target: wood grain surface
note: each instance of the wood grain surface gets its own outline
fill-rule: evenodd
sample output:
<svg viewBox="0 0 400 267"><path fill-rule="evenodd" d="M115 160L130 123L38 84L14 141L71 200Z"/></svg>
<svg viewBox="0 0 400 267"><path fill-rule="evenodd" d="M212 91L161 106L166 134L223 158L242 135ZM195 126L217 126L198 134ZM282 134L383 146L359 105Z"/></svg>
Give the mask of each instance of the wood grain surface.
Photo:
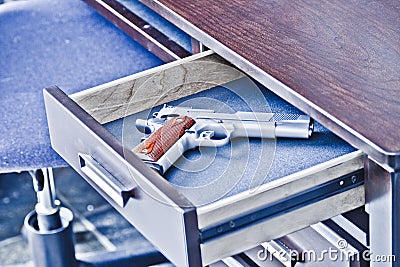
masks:
<svg viewBox="0 0 400 267"><path fill-rule="evenodd" d="M133 151L138 154L146 155L150 161L156 161L160 159L170 147L176 143L185 133L185 131L191 128L195 123L193 119L187 116L178 116L169 120L160 128L152 134L149 138L145 140L136 147Z"/></svg>
<svg viewBox="0 0 400 267"><path fill-rule="evenodd" d="M183 97L189 95L244 77L243 73L233 67L220 57L211 51L207 51L157 67L135 74L76 93L69 96L94 118L102 124L125 117L127 116Z"/></svg>
<svg viewBox="0 0 400 267"><path fill-rule="evenodd" d="M372 147L376 146L388 154L400 152L400 6L399 0L377 1L368 1L336 0L332 1L250 0L200 0L196 1L186 0L144 0L146 4L160 12L160 8L166 10L164 15L171 12L187 21L209 36L272 76L325 112L336 121L325 119L321 114L319 118L330 130L336 130L339 121L349 132L355 132L358 137ZM303 106L289 99L290 102L304 110Z"/></svg>

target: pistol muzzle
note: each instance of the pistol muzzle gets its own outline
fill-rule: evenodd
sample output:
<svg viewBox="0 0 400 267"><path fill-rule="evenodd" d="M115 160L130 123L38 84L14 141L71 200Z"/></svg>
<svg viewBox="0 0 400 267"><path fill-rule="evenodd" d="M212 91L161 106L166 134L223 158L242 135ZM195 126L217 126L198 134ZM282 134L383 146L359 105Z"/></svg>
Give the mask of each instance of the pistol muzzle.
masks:
<svg viewBox="0 0 400 267"><path fill-rule="evenodd" d="M306 115L301 115L295 120L280 120L275 122L275 136L278 138L303 138L307 139L308 138L312 135L314 128L314 120L308 116Z"/></svg>

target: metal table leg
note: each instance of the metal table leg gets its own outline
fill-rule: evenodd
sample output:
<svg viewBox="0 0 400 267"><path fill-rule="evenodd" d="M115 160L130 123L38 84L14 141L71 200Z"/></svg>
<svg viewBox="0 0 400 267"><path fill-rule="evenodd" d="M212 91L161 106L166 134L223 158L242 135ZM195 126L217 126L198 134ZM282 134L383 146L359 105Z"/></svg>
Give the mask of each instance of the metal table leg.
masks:
<svg viewBox="0 0 400 267"><path fill-rule="evenodd" d="M73 217L72 212L65 208L60 208L55 198L55 190L52 168L44 168L30 173L33 179L35 191L37 192L38 202L35 207L35 210L31 212L26 216L24 224L27 231L27 235L30 249L35 266L39 267L74 267L78 265L75 256L72 225Z"/></svg>
<svg viewBox="0 0 400 267"><path fill-rule="evenodd" d="M367 206L370 216L370 252L371 266L400 266L400 178L400 172L384 168L370 159L366 164L367 175L366 180L366 200Z"/></svg>

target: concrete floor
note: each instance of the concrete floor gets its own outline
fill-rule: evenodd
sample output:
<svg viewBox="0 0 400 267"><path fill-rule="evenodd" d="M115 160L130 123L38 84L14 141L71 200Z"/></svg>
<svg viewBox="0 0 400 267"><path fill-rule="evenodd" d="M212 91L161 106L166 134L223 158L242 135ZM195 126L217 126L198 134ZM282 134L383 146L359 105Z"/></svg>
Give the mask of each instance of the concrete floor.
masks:
<svg viewBox="0 0 400 267"><path fill-rule="evenodd" d="M85 258L89 255L121 250L133 251L137 254L155 250L153 246L133 227L118 213L93 189L77 174L70 168L55 169L55 177L57 192L57 197L63 205L71 209L75 217L74 228L77 258ZM0 175L0 266L32 266L31 259L27 243L22 232L24 218L29 211L33 210L36 199L36 195L33 189L32 180L27 172L20 173L4 174Z"/></svg>

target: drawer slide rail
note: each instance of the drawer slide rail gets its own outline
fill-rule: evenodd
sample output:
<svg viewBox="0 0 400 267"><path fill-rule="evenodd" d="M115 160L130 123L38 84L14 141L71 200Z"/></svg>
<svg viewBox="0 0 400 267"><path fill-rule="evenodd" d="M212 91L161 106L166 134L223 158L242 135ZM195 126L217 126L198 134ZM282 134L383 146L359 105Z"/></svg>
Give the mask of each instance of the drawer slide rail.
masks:
<svg viewBox="0 0 400 267"><path fill-rule="evenodd" d="M262 209L246 214L234 219L226 221L214 226L203 229L200 234L201 244L209 240L243 228L256 223L267 220L274 217L297 209L319 201L329 197L346 191L362 185L364 182L364 171L361 169L310 189L291 196L264 207Z"/></svg>

